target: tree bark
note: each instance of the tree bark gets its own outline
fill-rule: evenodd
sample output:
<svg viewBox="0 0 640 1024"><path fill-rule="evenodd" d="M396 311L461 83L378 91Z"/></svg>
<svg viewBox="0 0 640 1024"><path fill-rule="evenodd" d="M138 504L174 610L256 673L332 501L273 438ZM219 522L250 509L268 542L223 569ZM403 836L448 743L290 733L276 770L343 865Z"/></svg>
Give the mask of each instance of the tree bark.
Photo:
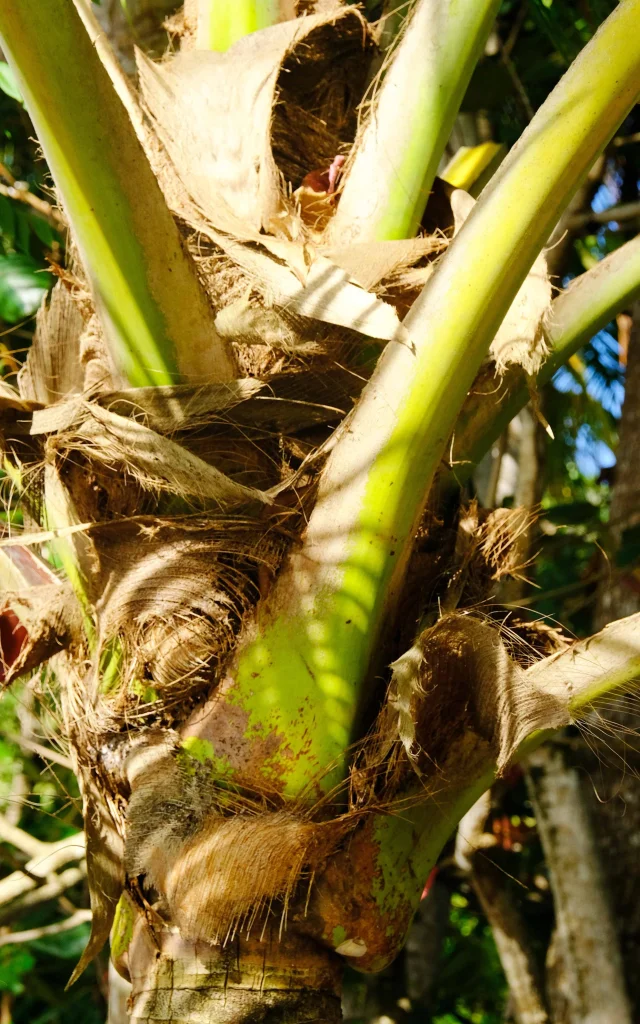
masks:
<svg viewBox="0 0 640 1024"><path fill-rule="evenodd" d="M557 1024L632 1024L632 1016L625 988L622 964L615 928L593 832L584 800L578 771L567 767L561 752L549 743L530 757L530 788L549 872L556 917L556 932L547 957L549 1000L553 1021Z"/></svg>
<svg viewBox="0 0 640 1024"><path fill-rule="evenodd" d="M607 873L627 982L635 1019L640 1021L640 902L638 895L640 884L640 862L638 856L640 841L640 782L634 765L626 766L624 746L620 756L607 754L597 771L597 797L592 785L588 786L587 797L596 828L598 845ZM617 618L640 610L640 589L632 566L616 567L616 555L622 544L625 531L640 524L640 476L638 458L640 450L640 302L632 308L633 327L629 346L625 390L610 515L609 564L598 591L595 629ZM620 710L620 701L603 713L619 732L619 739L624 740L624 731L629 729L636 733L638 728L637 712Z"/></svg>
<svg viewBox="0 0 640 1024"><path fill-rule="evenodd" d="M476 857L474 865L472 884L491 927L496 946L509 987L515 1020L519 1024L549 1024L549 1017L545 1004L539 969L534 956L524 920L506 889L503 875L488 857Z"/></svg>
<svg viewBox="0 0 640 1024"><path fill-rule="evenodd" d="M279 937L279 921L270 922L263 937L258 924L249 938L239 935L224 946L188 942L175 930L150 928L142 915L136 923L128 953L129 972L131 977L131 1024L242 1024L311 1024L339 1024L341 1017L342 962L340 957L310 940L285 930Z"/></svg>
<svg viewBox="0 0 640 1024"><path fill-rule="evenodd" d="M117 972L110 961L108 971L108 1019L107 1024L128 1024L129 1019L128 1008L128 999L130 994L131 988L130 984L122 977Z"/></svg>
<svg viewBox="0 0 640 1024"><path fill-rule="evenodd" d="M624 532L640 523L640 474L638 470L638 456L640 447L640 302L634 304L632 315L633 324L629 346L624 398L615 471L615 480L611 500L609 527L610 531L609 569L599 589L594 629L599 629L614 619L640 611L640 589L629 568L615 569L615 555L621 546Z"/></svg>

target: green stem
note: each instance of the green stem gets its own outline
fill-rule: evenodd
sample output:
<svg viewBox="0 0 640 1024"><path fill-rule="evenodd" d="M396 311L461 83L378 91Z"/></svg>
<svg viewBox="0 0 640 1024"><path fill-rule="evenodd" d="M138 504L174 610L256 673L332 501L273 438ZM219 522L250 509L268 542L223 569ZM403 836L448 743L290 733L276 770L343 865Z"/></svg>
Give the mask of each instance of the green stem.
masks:
<svg viewBox="0 0 640 1024"><path fill-rule="evenodd" d="M276 23L279 19L278 0L197 0L197 49L225 52L237 41L247 35Z"/></svg>
<svg viewBox="0 0 640 1024"><path fill-rule="evenodd" d="M397 796L396 813L378 813L368 818L329 871L328 880L320 885L318 912L324 923L323 938L330 943L335 933L341 940L365 937L367 954L349 961L355 969L379 972L395 958L417 907L425 881L462 816L496 779L497 766L490 753L478 756L484 744L477 736L475 745L462 738L449 753L447 768L431 777L418 779L410 769L405 790ZM630 691L640 676L640 612L610 624L598 634L536 664L525 672L526 701L539 699L542 707L554 709L559 701L566 710L566 724L587 714L594 701ZM354 880L355 892L350 894L356 916L351 919L338 882L350 863L370 866ZM519 763L555 733L543 728L529 735L519 746L511 763ZM550 710L550 721L556 713Z"/></svg>
<svg viewBox="0 0 640 1024"><path fill-rule="evenodd" d="M399 239L413 237L418 230L438 167L462 100L499 8L499 0L420 0L411 16L386 77L350 169L331 230L333 238L341 241Z"/></svg>
<svg viewBox="0 0 640 1024"><path fill-rule="evenodd" d="M477 197L506 155L507 149L504 144L492 142L485 142L472 147L461 146L449 162L440 175L445 181L457 188L463 189Z"/></svg>
<svg viewBox="0 0 640 1024"><path fill-rule="evenodd" d="M270 736L272 755L261 771L282 780L287 793L299 793L324 771L324 786L334 785L342 772L360 693L383 630L391 622L415 533L429 490L463 402L501 322L536 257L573 192L637 98L640 82L639 0L622 0L543 106L490 183L405 321L412 344L388 344L353 416L331 452L301 550L296 551L261 610L254 638L239 651L233 677L225 687L226 699L246 715L246 742Z"/></svg>
<svg viewBox="0 0 640 1024"><path fill-rule="evenodd" d="M552 303L545 333L551 353L536 377L535 385L538 390L546 385L561 366L616 315L640 295L640 234L605 258L594 267L577 278ZM439 485L442 493L465 482L470 476L479 461L497 440L511 421L530 401L530 390L521 371L516 368L508 371L501 383L493 378L470 394L456 423L449 469L443 472Z"/></svg>
<svg viewBox="0 0 640 1024"><path fill-rule="evenodd" d="M381 28L379 44L383 52L389 49L400 34L406 20L410 15L414 0L386 0L381 17Z"/></svg>
<svg viewBox="0 0 640 1024"><path fill-rule="evenodd" d="M192 262L183 249L177 229L134 130L71 0L38 0L37 4L16 0L4 0L0 8L0 37L3 49L13 67L74 232L115 362L131 385L172 383L182 375L194 379L230 379L234 374L232 362L216 333L208 301L198 282Z"/></svg>

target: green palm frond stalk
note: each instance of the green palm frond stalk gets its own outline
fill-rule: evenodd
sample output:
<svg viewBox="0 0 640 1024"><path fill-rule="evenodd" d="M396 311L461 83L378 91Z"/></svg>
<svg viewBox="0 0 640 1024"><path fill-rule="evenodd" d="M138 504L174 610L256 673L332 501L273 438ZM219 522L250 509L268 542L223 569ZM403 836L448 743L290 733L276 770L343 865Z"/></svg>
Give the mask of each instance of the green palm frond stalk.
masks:
<svg viewBox="0 0 640 1024"><path fill-rule="evenodd" d="M606 257L594 267L577 278L552 302L544 332L551 351L532 385L537 389L544 387L559 369L595 334L640 296L640 234ZM451 453L451 469L443 473L440 487L456 487L467 480L480 460L500 436L510 422L529 403L531 391L520 368L508 370L495 404L487 401L481 389L469 395L458 418Z"/></svg>
<svg viewBox="0 0 640 1024"><path fill-rule="evenodd" d="M375 115L368 121L348 175L332 227L332 236L340 242L410 238L417 232L440 161L469 81L493 24L500 0L420 0L409 17L390 68L383 80L375 107Z"/></svg>
<svg viewBox="0 0 640 1024"><path fill-rule="evenodd" d="M341 936L364 933L370 941L365 955L349 961L356 970L380 971L395 958L404 941L408 926L420 900L424 883L460 819L500 775L493 755L483 748L481 739L474 736L475 752L462 731L445 769L440 764L430 779L410 771L403 792L396 794L398 814L373 813L342 855L344 871L349 863L359 863L361 855L368 864L373 849L376 872L355 880L357 917L353 919L343 901L328 886L322 887L316 904L324 922L327 942L335 932ZM538 692L544 702L555 701L561 693L561 710L556 726L584 718L600 698L615 698L616 693L628 692L640 675L637 633L640 623L640 613L614 622L586 641L577 642L567 651L542 660L523 673L524 686L529 694ZM521 762L551 736L554 730L544 728L531 731L517 746L510 763Z"/></svg>
<svg viewBox="0 0 640 1024"><path fill-rule="evenodd" d="M0 37L4 51L14 69L76 239L104 324L112 356L124 379L133 385L173 383L180 379L225 380L234 375L233 364L212 323L211 310L146 157L124 109L72 2L65 0L40 0L35 4L6 0L0 10Z"/></svg>
<svg viewBox="0 0 640 1024"><path fill-rule="evenodd" d="M457 416L493 337L528 271L574 191L638 97L640 89L640 41L634 31L640 17L640 0L623 0L558 85L490 183L405 321L411 342L389 344L345 431L332 450L303 544L262 608L256 637L240 651L228 699L248 713L247 735L294 737L291 753L275 753L267 769L285 779L288 793L299 792L331 764L342 766L358 703L380 636L394 610L419 518ZM326 776L326 786L335 783L336 772Z"/></svg>
<svg viewBox="0 0 640 1024"><path fill-rule="evenodd" d="M279 0L197 0L197 32L196 44L199 49L223 52L227 50L236 42L243 37L273 24L279 19Z"/></svg>

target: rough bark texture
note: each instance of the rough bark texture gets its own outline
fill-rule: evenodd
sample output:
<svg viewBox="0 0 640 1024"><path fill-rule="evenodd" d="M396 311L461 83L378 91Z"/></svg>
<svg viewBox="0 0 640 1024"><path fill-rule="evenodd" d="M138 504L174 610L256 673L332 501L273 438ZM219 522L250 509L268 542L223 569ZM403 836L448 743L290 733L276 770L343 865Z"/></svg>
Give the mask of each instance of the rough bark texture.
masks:
<svg viewBox="0 0 640 1024"><path fill-rule="evenodd" d="M597 841L608 878L625 969L626 980L634 1013L634 1020L640 1020L640 901L638 895L640 884L640 782L635 761L625 768L624 760L634 755L636 743L631 737L628 755L620 745L621 758L608 755L598 769L596 778L597 798L591 785L587 789L587 796L596 827ZM629 347L625 394L611 506L610 525L609 569L599 588L595 628L600 628L609 621L640 611L640 587L632 566L616 567L615 560L625 532L640 523L640 476L638 459L640 450L640 302L633 307L633 329ZM637 712L624 713L607 710L606 717L620 725L620 740L624 740L623 729L638 729Z"/></svg>
<svg viewBox="0 0 640 1024"><path fill-rule="evenodd" d="M638 471L638 459L640 448L640 302L633 306L633 327L629 347L624 400L610 514L610 571L599 590L595 629L599 629L612 620L637 612L640 608L640 586L629 568L615 569L615 553L620 548L624 532L640 523L640 475Z"/></svg>
<svg viewBox="0 0 640 1024"><path fill-rule="evenodd" d="M129 970L132 982L131 1019L132 1024L226 1024L305 1024L338 1024L341 1020L340 998L342 965L339 957L308 940L285 933L279 938L277 923L269 927L262 940L257 930L250 938L237 937L224 947L184 941L176 931L151 929L143 917L136 923L128 953Z"/></svg>
<svg viewBox="0 0 640 1024"><path fill-rule="evenodd" d="M579 772L566 766L562 753L551 745L545 745L530 758L531 792L553 892L556 917L556 933L547 957L548 986L552 1020L558 1024L632 1024L633 1020L624 985L622 965L614 924L591 824L583 797Z"/></svg>
<svg viewBox="0 0 640 1024"><path fill-rule="evenodd" d="M525 925L516 906L505 887L503 873L487 858L477 857L474 862L473 887L490 924L500 959L509 987L514 1016L518 1024L549 1024L550 1019L545 1006L539 970L531 947Z"/></svg>

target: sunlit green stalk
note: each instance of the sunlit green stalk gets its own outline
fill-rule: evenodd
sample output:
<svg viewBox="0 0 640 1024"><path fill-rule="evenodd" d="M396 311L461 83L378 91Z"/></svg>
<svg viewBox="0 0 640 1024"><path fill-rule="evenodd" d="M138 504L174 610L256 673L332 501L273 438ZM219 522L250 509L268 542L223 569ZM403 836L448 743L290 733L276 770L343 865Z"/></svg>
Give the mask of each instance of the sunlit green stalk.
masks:
<svg viewBox="0 0 640 1024"><path fill-rule="evenodd" d="M552 304L545 332L551 351L532 385L538 390L548 383L559 368L595 334L609 323L613 317L640 296L640 234L606 257L592 269L576 278ZM445 489L465 482L481 459L496 441L508 424L529 403L531 391L522 372L517 368L509 371L497 390L495 381L488 381L486 390L480 387L470 394L456 423L450 460L450 469L442 473L441 486Z"/></svg>
<svg viewBox="0 0 640 1024"><path fill-rule="evenodd" d="M131 385L172 383L179 377L227 379L234 375L232 362L215 331L207 299L198 282L192 262L183 249L178 231L132 126L71 0L37 0L37 4L16 0L4 0L0 7L0 37L4 52L14 68L30 114L74 232L115 362Z"/></svg>
<svg viewBox="0 0 640 1024"><path fill-rule="evenodd" d="M237 41L247 35L276 23L279 15L279 0L197 0L197 23L196 42L197 48L222 52L226 51Z"/></svg>
<svg viewBox="0 0 640 1024"><path fill-rule="evenodd" d="M346 242L356 238L362 241L409 238L417 232L438 167L462 100L499 8L499 0L420 0L410 18L374 105L374 112L368 123L348 174L332 229L334 239Z"/></svg>
<svg viewBox="0 0 640 1024"><path fill-rule="evenodd" d="M442 172L440 176L451 185L460 188L477 196L483 186L490 178L506 155L507 150L505 145L493 142L486 142L472 147L461 146Z"/></svg>
<svg viewBox="0 0 640 1024"><path fill-rule="evenodd" d="M370 871L353 882L363 896L354 902L358 916L349 920L349 911L339 893L321 891L319 908L328 942L339 927L341 941L359 934L384 935L379 949L351 961L353 968L378 972L391 962L402 946L410 920L419 903L425 881L460 819L496 778L496 765L487 749L486 755L471 759L472 768L449 781L446 773L429 780L409 774L406 790L396 796L396 813L373 814L355 835L336 870L335 878L351 863L371 865ZM526 671L528 700L537 692L543 705L553 695L550 706L560 698L566 711L566 724L586 715L595 700L615 700L616 694L628 693L640 676L640 658L638 640L640 613L612 623L590 639L576 643L569 650L542 660ZM518 747L512 763L522 761L554 733L544 729L531 733ZM469 759L469 746L460 740L460 757ZM368 923L363 918L363 912L372 917Z"/></svg>
<svg viewBox="0 0 640 1024"><path fill-rule="evenodd" d="M331 452L301 550L295 553L261 610L255 637L239 652L232 682L226 687L226 699L246 713L246 738L272 736L275 750L264 771L284 779L287 793L300 792L311 778L327 771L326 786L336 781L351 733L359 695L384 629L390 626L414 537L426 498L463 402L501 322L528 271L573 192L637 98L640 87L640 0L622 0L548 99L487 188L405 321L412 344L389 344L347 427Z"/></svg>

